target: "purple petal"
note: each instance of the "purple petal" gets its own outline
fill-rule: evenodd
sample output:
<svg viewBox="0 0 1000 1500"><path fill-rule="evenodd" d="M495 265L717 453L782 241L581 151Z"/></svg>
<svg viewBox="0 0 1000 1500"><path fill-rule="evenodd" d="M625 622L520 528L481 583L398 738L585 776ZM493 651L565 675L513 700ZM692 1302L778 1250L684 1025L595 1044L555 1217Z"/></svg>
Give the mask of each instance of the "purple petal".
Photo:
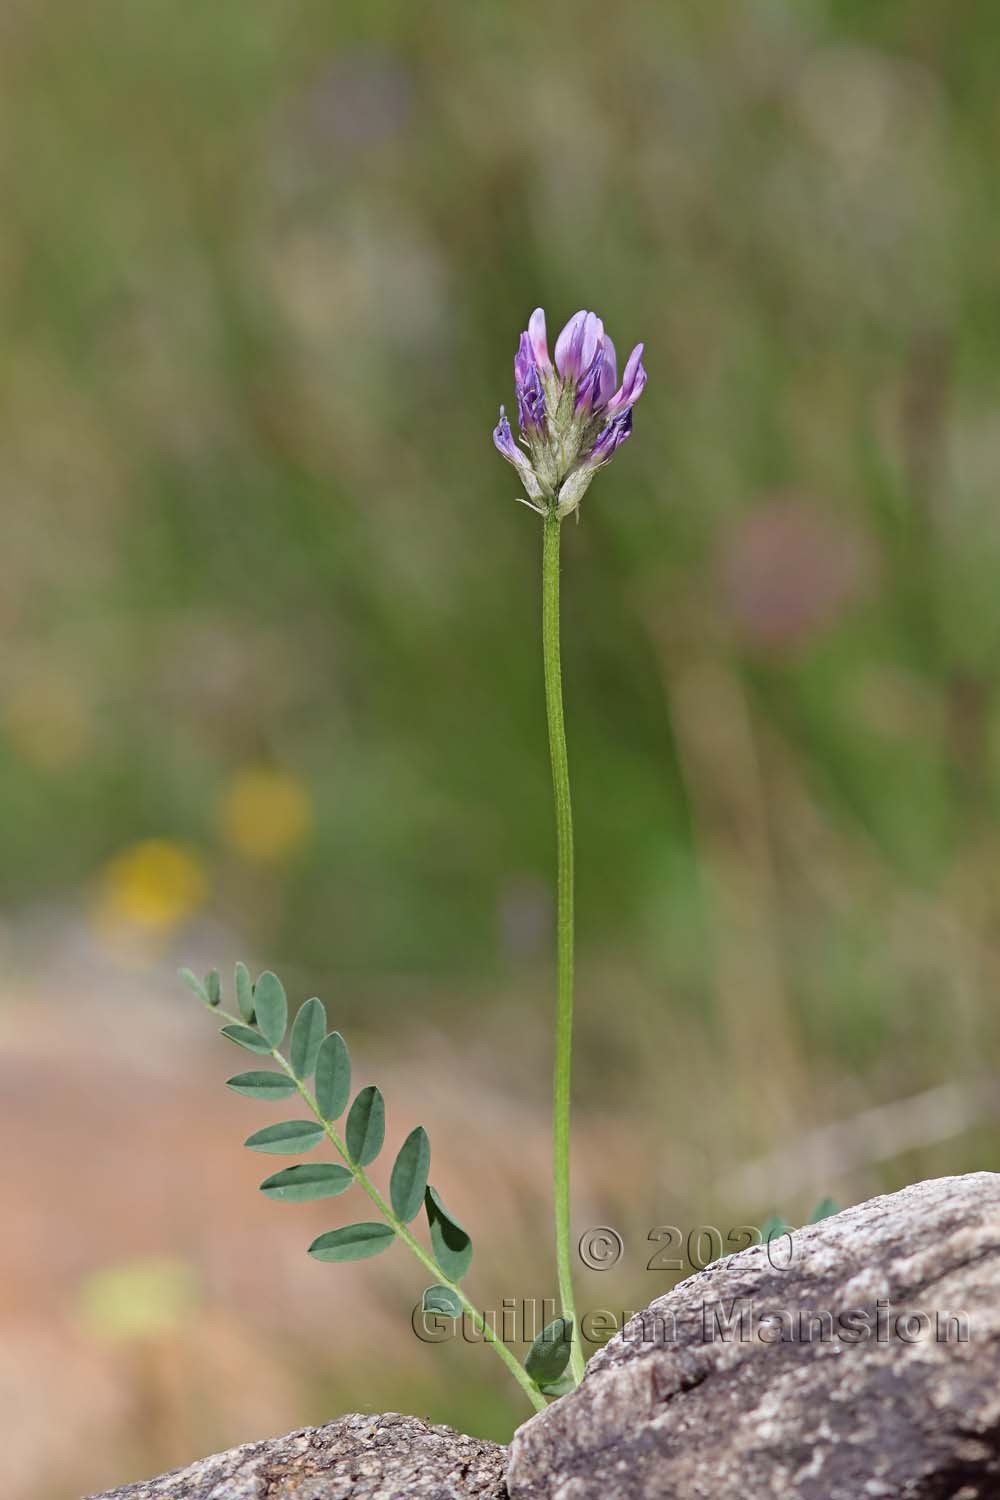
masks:
<svg viewBox="0 0 1000 1500"><path fill-rule="evenodd" d="M529 378L535 364L528 333L523 331L520 337L519 346L514 359L514 371L515 385L519 388L523 387Z"/></svg>
<svg viewBox="0 0 1000 1500"><path fill-rule="evenodd" d="M561 332L556 344L555 361L558 374L565 380L579 380L583 374L591 370L595 357L605 342L604 327L601 319L592 312L581 310L572 317Z"/></svg>
<svg viewBox="0 0 1000 1500"><path fill-rule="evenodd" d="M519 425L523 433L531 429L541 432L545 426L545 400L539 372L528 332L522 332L517 353L514 360L514 373Z"/></svg>
<svg viewBox="0 0 1000 1500"><path fill-rule="evenodd" d="M575 409L589 412L602 409L616 385L616 354L611 340L605 337L579 381Z"/></svg>
<svg viewBox="0 0 1000 1500"><path fill-rule="evenodd" d="M544 309L536 308L531 315L528 325L528 338L535 362L540 370L546 371L551 369L551 362L548 354L546 324Z"/></svg>
<svg viewBox="0 0 1000 1500"><path fill-rule="evenodd" d="M609 416L617 413L634 405L641 395L645 387L647 376L641 361L644 345L639 343L631 352L624 371L621 385L606 403Z"/></svg>
<svg viewBox="0 0 1000 1500"><path fill-rule="evenodd" d="M610 398L615 388L617 380L617 363L615 347L611 339L605 335L600 380L595 395L594 406L599 407L605 405Z"/></svg>
<svg viewBox="0 0 1000 1500"><path fill-rule="evenodd" d="M634 348L629 357L623 377L623 382L626 386L626 393L630 404L635 404L645 387L647 375L641 359L645 345L641 343Z"/></svg>
<svg viewBox="0 0 1000 1500"><path fill-rule="evenodd" d="M624 411L610 420L602 430L588 456L586 461L596 467L608 462L615 452L631 435L633 422L631 407L627 407Z"/></svg>
<svg viewBox="0 0 1000 1500"><path fill-rule="evenodd" d="M577 387L575 410L590 412L598 405L597 394L602 382L603 374L604 352L600 347L580 378Z"/></svg>
<svg viewBox="0 0 1000 1500"><path fill-rule="evenodd" d="M493 441L499 452L509 461L517 466L522 456L516 446L510 425L505 412L505 408L501 405L499 421L493 432Z"/></svg>
<svg viewBox="0 0 1000 1500"><path fill-rule="evenodd" d="M493 441L499 452L517 469L527 495L533 502L543 499L543 490L528 455L522 450L514 440L504 407L501 405L499 422L493 433Z"/></svg>
<svg viewBox="0 0 1000 1500"><path fill-rule="evenodd" d="M591 369L600 350L603 340L603 325L595 314L589 312L576 324L566 358L566 379L579 379Z"/></svg>
<svg viewBox="0 0 1000 1500"><path fill-rule="evenodd" d="M571 351L579 329L582 335L582 327L587 317L586 311L580 310L565 325L558 336L555 347L555 365L558 373L562 379L575 378L579 373L579 364L570 370Z"/></svg>
<svg viewBox="0 0 1000 1500"><path fill-rule="evenodd" d="M604 329L602 320L593 313L588 311L580 337L580 370L586 370L592 363L599 350L603 347L604 339Z"/></svg>

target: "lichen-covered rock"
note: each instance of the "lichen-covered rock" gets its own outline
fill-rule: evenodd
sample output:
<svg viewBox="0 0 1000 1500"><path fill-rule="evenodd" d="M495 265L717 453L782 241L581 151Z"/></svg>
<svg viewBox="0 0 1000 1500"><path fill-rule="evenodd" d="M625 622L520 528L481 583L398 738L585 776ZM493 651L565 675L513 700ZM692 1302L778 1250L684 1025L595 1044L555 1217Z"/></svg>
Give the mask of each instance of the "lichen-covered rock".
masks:
<svg viewBox="0 0 1000 1500"><path fill-rule="evenodd" d="M581 1387L520 1427L513 1440L507 1476L510 1500L716 1500L720 1495L809 1500L987 1500L1000 1495L1000 1175L983 1173L924 1182L891 1196L880 1197L798 1231L789 1242L744 1250L690 1278L651 1305L591 1360Z"/></svg>
<svg viewBox="0 0 1000 1500"><path fill-rule="evenodd" d="M272 1440L246 1444L153 1479L109 1491L90 1500L502 1500L506 1493L503 1481L505 1450L495 1444L459 1435L448 1428L430 1425L412 1416L386 1415L348 1415L319 1428L305 1428Z"/></svg>

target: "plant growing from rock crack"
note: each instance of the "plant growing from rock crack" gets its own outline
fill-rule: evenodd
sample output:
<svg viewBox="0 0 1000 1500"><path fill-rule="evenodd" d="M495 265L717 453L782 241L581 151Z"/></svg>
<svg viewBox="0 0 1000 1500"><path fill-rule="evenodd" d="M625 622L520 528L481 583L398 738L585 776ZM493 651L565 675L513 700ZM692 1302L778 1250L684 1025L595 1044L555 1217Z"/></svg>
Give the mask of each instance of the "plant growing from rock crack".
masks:
<svg viewBox="0 0 1000 1500"><path fill-rule="evenodd" d="M220 975L214 970L201 981L188 969L181 976L202 1001L225 1020L222 1032L231 1042L277 1065L236 1074L227 1083L237 1093L257 1100L283 1100L297 1095L313 1118L286 1120L255 1131L244 1143L249 1149L275 1155L302 1155L327 1140L341 1161L298 1163L267 1176L260 1190L277 1201L305 1201L339 1196L357 1185L367 1196L379 1217L330 1230L313 1241L308 1252L321 1261L369 1259L401 1240L434 1280L422 1295L425 1313L469 1318L474 1331L497 1353L537 1411L575 1385L584 1373L572 1287L569 1160L574 948L574 864L572 814L561 683L559 570L561 526L575 513L594 476L632 432L632 409L647 383L640 344L632 351L618 384L615 349L596 314L580 310L561 330L549 359L544 312L536 308L520 338L514 369L520 443L515 442L503 406L493 437L498 450L517 469L526 493L519 499L542 517L542 658L556 825L557 986L553 1107L553 1178L556 1261L562 1313L535 1340L522 1366L470 1300L461 1285L473 1258L471 1237L428 1180L432 1149L425 1129L417 1125L406 1138L390 1171L388 1200L367 1173L385 1143L385 1105L375 1085L362 1087L349 1107L352 1062L340 1032L328 1032L325 1008L317 997L304 1001L288 1034L288 1003L278 976L264 971L254 983L245 964L235 965L234 985L238 1015L223 1011ZM413 1230L423 1208L430 1249Z"/></svg>

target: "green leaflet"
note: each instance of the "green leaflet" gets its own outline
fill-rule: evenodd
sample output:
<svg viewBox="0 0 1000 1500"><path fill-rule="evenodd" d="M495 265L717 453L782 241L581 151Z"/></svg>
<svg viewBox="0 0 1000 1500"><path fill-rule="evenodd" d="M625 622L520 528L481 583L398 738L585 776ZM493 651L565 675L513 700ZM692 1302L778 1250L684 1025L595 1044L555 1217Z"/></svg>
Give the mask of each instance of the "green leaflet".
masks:
<svg viewBox="0 0 1000 1500"><path fill-rule="evenodd" d="M572 1374L566 1373L556 1381L539 1383L539 1389L547 1396L554 1399L567 1394L577 1387Z"/></svg>
<svg viewBox="0 0 1000 1500"><path fill-rule="evenodd" d="M269 1043L256 1031L240 1025L233 1024L221 1027L221 1034L242 1047L253 1052L270 1055L272 1049Z"/></svg>
<svg viewBox="0 0 1000 1500"><path fill-rule="evenodd" d="M183 967L178 971L179 976L185 985L206 1005L213 1004L204 983L196 976L190 968Z"/></svg>
<svg viewBox="0 0 1000 1500"><path fill-rule="evenodd" d="M339 1032L332 1032L321 1044L315 1066L315 1092L317 1107L325 1120L335 1120L344 1112L350 1092L351 1066L347 1046Z"/></svg>
<svg viewBox="0 0 1000 1500"><path fill-rule="evenodd" d="M295 1082L285 1074L274 1071L252 1071L235 1075L226 1081L227 1087L244 1096L257 1099L282 1099L296 1091Z"/></svg>
<svg viewBox="0 0 1000 1500"><path fill-rule="evenodd" d="M326 1014L321 1000L313 996L300 1007L292 1027L289 1046L289 1060L297 1078L305 1080L311 1077L316 1067L317 1058L326 1030Z"/></svg>
<svg viewBox="0 0 1000 1500"><path fill-rule="evenodd" d="M334 1262L358 1260L371 1257L386 1249L395 1237L395 1231L387 1224L380 1222L364 1222L349 1225L319 1236L309 1247L309 1254L320 1260Z"/></svg>
<svg viewBox="0 0 1000 1500"><path fill-rule="evenodd" d="M570 1359L572 1350L573 1325L571 1320L560 1317L546 1326L534 1341L525 1360L525 1369L539 1387L550 1386L559 1381Z"/></svg>
<svg viewBox="0 0 1000 1500"><path fill-rule="evenodd" d="M471 1237L461 1224L449 1213L439 1195L433 1187L428 1186L424 1197L432 1247L436 1261L451 1280L457 1282L467 1273L472 1258L472 1246Z"/></svg>
<svg viewBox="0 0 1000 1500"><path fill-rule="evenodd" d="M345 1137L348 1153L352 1161L362 1166L369 1164L378 1156L384 1142L385 1122L384 1100L380 1090L374 1086L367 1086L358 1093L352 1105L346 1122Z"/></svg>
<svg viewBox="0 0 1000 1500"><path fill-rule="evenodd" d="M323 1127L317 1123L305 1120L291 1120L269 1126L255 1132L245 1140L244 1144L248 1149L278 1154L295 1154L312 1149L325 1135Z"/></svg>
<svg viewBox="0 0 1000 1500"><path fill-rule="evenodd" d="M781 1214L775 1213L769 1216L761 1226L760 1230L762 1242L766 1244L772 1240L780 1237L789 1232L792 1228Z"/></svg>
<svg viewBox="0 0 1000 1500"><path fill-rule="evenodd" d="M221 980L218 970L212 969L205 977L204 986L208 999L209 1004L213 1007L219 1006L222 996L221 989Z"/></svg>
<svg viewBox="0 0 1000 1500"><path fill-rule="evenodd" d="M430 1143L426 1132L422 1126L417 1126L408 1136L400 1149L393 1167L390 1180L390 1197L394 1213L405 1224L416 1216L424 1200L430 1161Z"/></svg>
<svg viewBox="0 0 1000 1500"><path fill-rule="evenodd" d="M839 1213L838 1203L831 1197L825 1196L817 1205L809 1219L810 1224L819 1222L826 1218Z"/></svg>
<svg viewBox="0 0 1000 1500"><path fill-rule="evenodd" d="M307 1201L336 1196L350 1187L354 1179L348 1168L333 1163L304 1163L287 1168L267 1178L259 1189L269 1197L284 1201Z"/></svg>
<svg viewBox="0 0 1000 1500"><path fill-rule="evenodd" d="M234 986L238 1009L242 1017L248 1024L254 1020L254 1009L253 986L247 966L241 962L237 962L234 971Z"/></svg>
<svg viewBox="0 0 1000 1500"><path fill-rule="evenodd" d="M254 992L254 1006L258 1028L273 1048L279 1047L284 1038L287 1026L287 997L282 983L272 971L266 971L258 978Z"/></svg>
<svg viewBox="0 0 1000 1500"><path fill-rule="evenodd" d="M422 1310L426 1313L440 1314L451 1317L458 1317L462 1315L463 1307L458 1295L450 1288L438 1283L427 1288L422 1295Z"/></svg>

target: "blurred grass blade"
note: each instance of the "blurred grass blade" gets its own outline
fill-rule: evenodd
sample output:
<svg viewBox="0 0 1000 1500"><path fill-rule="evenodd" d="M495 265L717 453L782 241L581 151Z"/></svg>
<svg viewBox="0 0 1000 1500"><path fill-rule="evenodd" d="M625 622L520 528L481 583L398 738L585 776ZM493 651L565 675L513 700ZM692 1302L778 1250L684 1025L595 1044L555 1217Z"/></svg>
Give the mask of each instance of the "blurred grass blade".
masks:
<svg viewBox="0 0 1000 1500"><path fill-rule="evenodd" d="M297 1078L305 1080L312 1076L316 1066L317 1057L326 1032L326 1014L321 1000L314 996L303 1004L296 1015L292 1028L289 1046L289 1060Z"/></svg>
<svg viewBox="0 0 1000 1500"><path fill-rule="evenodd" d="M395 1231L387 1224L380 1222L363 1222L346 1226L319 1236L309 1247L309 1254L322 1261L337 1262L357 1260L371 1257L386 1249L395 1237Z"/></svg>
<svg viewBox="0 0 1000 1500"><path fill-rule="evenodd" d="M390 1195L393 1211L400 1220L407 1223L416 1216L424 1200L430 1161L430 1141L423 1126L417 1126L408 1136L401 1147L393 1166L390 1181Z"/></svg>

